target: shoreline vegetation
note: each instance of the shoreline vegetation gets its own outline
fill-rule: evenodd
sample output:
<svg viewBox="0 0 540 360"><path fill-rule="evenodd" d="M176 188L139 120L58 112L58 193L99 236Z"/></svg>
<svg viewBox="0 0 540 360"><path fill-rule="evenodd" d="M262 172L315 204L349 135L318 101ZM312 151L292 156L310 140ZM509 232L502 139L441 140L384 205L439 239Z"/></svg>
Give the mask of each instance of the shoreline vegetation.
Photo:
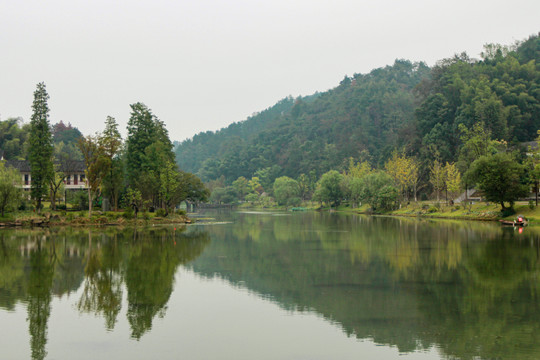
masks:
<svg viewBox="0 0 540 360"><path fill-rule="evenodd" d="M408 205L403 206L399 209L382 212L372 212L368 204L357 207L353 207L349 204L345 203L335 208L312 203L306 204L298 208L280 206L270 207L259 207L246 204L242 204L237 207L241 209L257 208L286 210L291 211L291 209L304 209L307 211L333 211L337 212L379 216L414 217L436 219L443 219L473 221L492 221L497 222L501 220L513 220L518 214L524 216L528 221L530 225L540 225L540 209L535 206L531 208L527 202L523 201L515 203L513 207L514 213L507 216L503 216L500 205L490 202L478 202L468 205L458 204L452 205L448 205L431 201L420 201L416 202L412 202Z"/></svg>
<svg viewBox="0 0 540 360"><path fill-rule="evenodd" d="M245 203L237 206L226 205L228 209L235 210L259 209L272 210L297 211L325 211L380 216L411 217L435 219L443 219L471 221L488 221L513 220L517 214L523 215L528 221L529 225L540 226L540 209L535 207L531 208L526 202L519 202L514 205L515 214L505 216L501 213L499 204L485 202L479 202L468 205L457 204L453 205L448 205L431 201L417 201L398 209L385 212L372 212L368 204L357 207L352 207L347 203L343 204L336 208L328 207L313 203L308 203L298 207L277 206L263 207ZM89 218L87 210L81 211L51 211L38 214L29 211L13 213L0 219L0 228L29 227L74 226L135 226L173 224L184 225L196 222L183 211L165 216L154 212L141 212L136 219L131 212L112 211L104 212L95 210Z"/></svg>
<svg viewBox="0 0 540 360"><path fill-rule="evenodd" d="M182 212L165 216L160 216L156 213L142 212L135 218L133 214L129 212L110 212L93 211L92 216L88 217L88 211L45 211L41 215L33 212L23 212L13 213L0 219L0 228L35 227L68 226L120 226L168 224L174 224L183 225L190 224L194 221L188 217Z"/></svg>

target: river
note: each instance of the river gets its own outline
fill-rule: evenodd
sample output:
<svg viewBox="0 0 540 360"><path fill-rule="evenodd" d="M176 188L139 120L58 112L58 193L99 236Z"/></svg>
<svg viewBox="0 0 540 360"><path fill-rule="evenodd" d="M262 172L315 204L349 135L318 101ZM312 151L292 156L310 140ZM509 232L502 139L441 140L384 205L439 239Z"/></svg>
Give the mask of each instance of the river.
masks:
<svg viewBox="0 0 540 360"><path fill-rule="evenodd" d="M492 223L445 221L309 212L214 211L199 215L200 221L185 228L170 226L82 228L0 230L0 351L2 359L321 359L540 359L540 231L531 227L519 231Z"/></svg>

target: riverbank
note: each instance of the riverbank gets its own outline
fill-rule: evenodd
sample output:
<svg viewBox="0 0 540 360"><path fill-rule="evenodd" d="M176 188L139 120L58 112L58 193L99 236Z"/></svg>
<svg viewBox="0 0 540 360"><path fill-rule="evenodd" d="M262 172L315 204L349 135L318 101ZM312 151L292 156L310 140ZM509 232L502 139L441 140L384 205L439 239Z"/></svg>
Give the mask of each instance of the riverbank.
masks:
<svg viewBox="0 0 540 360"><path fill-rule="evenodd" d="M509 220L513 220L517 214L522 215L528 219L530 225L540 225L540 207L530 207L526 202L519 202L514 205L514 214L503 216L500 205L492 203L477 203L465 206L461 204L449 205L443 203L425 202L411 202L408 206L403 206L399 209L384 213L384 215L448 219L461 220L490 221ZM347 206L338 207L338 211L354 212L357 213L370 214L370 209L366 206L359 208L350 208Z"/></svg>
<svg viewBox="0 0 540 360"><path fill-rule="evenodd" d="M37 227L60 226L111 226L134 225L176 224L184 225L192 223L192 220L184 214L170 214L166 217L158 216L154 213L140 213L137 218L122 212L93 212L91 217L88 216L88 211L69 212L63 211L46 211L40 215L29 212L20 212L12 214L0 219L0 228L6 227L10 228L15 227Z"/></svg>

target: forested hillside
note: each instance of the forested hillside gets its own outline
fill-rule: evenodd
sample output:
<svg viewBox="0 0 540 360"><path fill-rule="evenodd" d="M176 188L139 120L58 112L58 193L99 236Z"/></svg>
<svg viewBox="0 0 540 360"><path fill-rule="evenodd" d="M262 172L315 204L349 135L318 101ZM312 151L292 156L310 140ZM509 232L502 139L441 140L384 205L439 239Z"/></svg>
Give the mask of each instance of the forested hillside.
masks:
<svg viewBox="0 0 540 360"><path fill-rule="evenodd" d="M473 124L482 123L492 138L512 144L535 139L540 128L540 41L537 35L514 46L486 45L480 61L463 54L439 61L433 68L405 60L396 60L394 65L376 69L367 74L357 74L343 79L337 87L307 98L286 98L261 113L216 132L201 133L179 144L176 148L177 161L182 169L197 173L206 182L224 176L226 182L230 183L241 176L248 178L264 173L274 179L280 176L298 178L302 174L312 174L317 177L331 169L343 170L349 157L359 161L368 161L374 168L381 168L396 150L409 156L415 156L424 169L420 172L426 174L435 156L442 162L457 162L462 144L463 129L471 129Z"/></svg>
<svg viewBox="0 0 540 360"><path fill-rule="evenodd" d="M341 164L345 158L369 155L377 163L383 161L391 152L397 143L411 132L415 106L413 90L421 81L429 76L430 69L423 63L415 64L400 59L392 66L374 70L366 75L358 74L343 79L337 88L306 98L286 98L274 106L243 122L234 124L216 133L202 133L180 144L176 149L177 159L181 168L196 172L206 180L211 180L224 175L229 182L240 176L250 177L259 170L274 167L276 175L285 175L293 177L315 170L318 175Z"/></svg>

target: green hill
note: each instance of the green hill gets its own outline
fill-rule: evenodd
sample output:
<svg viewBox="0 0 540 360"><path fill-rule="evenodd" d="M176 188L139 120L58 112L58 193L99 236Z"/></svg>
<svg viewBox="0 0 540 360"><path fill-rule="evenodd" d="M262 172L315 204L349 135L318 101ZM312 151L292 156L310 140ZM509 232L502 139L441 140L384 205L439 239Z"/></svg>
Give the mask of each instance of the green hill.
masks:
<svg viewBox="0 0 540 360"><path fill-rule="evenodd" d="M434 152L438 153L443 161L455 161L460 147L458 125L463 124L468 127L477 122L483 121L494 138L512 143L534 140L540 125L540 38L532 35L529 39L513 46L487 45L480 61L463 54L439 61L433 68L405 60L396 60L394 65L376 69L367 74L357 74L343 79L336 88L307 97L286 98L256 115L216 132L201 133L179 144L175 150L178 163L183 170L196 173L206 182L224 176L228 183L242 175L249 179L258 171L270 171L275 177L284 175L295 178L313 171L318 176L331 169L340 169L347 158L352 157L358 160L369 160L373 166L380 168L396 148L423 160L432 158Z"/></svg>

